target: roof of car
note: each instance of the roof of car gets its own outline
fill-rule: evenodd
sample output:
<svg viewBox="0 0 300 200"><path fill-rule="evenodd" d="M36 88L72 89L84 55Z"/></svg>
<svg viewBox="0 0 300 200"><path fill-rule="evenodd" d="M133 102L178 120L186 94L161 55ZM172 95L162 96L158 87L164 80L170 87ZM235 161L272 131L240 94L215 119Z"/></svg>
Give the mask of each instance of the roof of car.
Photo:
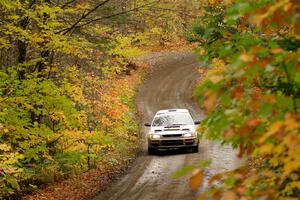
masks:
<svg viewBox="0 0 300 200"><path fill-rule="evenodd" d="M159 115L171 113L188 113L190 112L186 109L166 109L164 110L160 110L155 114L158 115Z"/></svg>

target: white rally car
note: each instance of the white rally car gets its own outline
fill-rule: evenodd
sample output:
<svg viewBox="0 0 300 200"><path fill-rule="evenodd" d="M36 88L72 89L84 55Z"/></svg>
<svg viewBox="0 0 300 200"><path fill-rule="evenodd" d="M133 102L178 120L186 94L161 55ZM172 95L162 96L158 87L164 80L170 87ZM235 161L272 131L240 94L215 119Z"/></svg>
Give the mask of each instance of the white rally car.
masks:
<svg viewBox="0 0 300 200"><path fill-rule="evenodd" d="M197 130L196 132L197 125L201 123L193 120L191 115L187 109L170 109L166 110L159 110L154 117L152 123L145 123L145 126L150 127L150 131L147 135L148 143L148 153L153 154L159 149L185 148L190 148L194 152L198 152L199 140L197 136Z"/></svg>

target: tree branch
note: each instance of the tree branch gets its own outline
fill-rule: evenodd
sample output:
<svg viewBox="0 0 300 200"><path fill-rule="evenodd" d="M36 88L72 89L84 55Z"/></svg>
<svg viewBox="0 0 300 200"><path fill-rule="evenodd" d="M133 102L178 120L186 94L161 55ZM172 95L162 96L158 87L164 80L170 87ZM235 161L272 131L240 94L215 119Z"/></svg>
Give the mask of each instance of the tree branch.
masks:
<svg viewBox="0 0 300 200"><path fill-rule="evenodd" d="M91 19L91 20L84 23L80 25L76 26L76 28L82 27L90 24L97 21L102 21L102 20L111 18L121 15L132 12L137 12L135 11L141 10L141 9L154 4L155 3L159 2L159 0L146 4L140 6L129 10L125 10L125 11L117 13L110 15L97 18Z"/></svg>
<svg viewBox="0 0 300 200"><path fill-rule="evenodd" d="M288 83L288 85L293 86L294 84L292 79L290 75L287 67L285 63L281 64L283 65L283 68L285 72ZM297 102L294 92L294 90L292 90L291 94L288 94L292 97L293 105L294 113L296 114L298 113L298 109Z"/></svg>
<svg viewBox="0 0 300 200"><path fill-rule="evenodd" d="M85 13L85 11L82 15L71 27L64 29L61 30L55 33L59 34L62 33L62 35L65 35L66 34L75 28L78 24L92 13L98 9L100 7L104 5L110 1L111 0L106 0L98 4L92 9Z"/></svg>
<svg viewBox="0 0 300 200"><path fill-rule="evenodd" d="M62 9L66 8L66 7L76 1L77 0L71 0L67 2L61 6Z"/></svg>

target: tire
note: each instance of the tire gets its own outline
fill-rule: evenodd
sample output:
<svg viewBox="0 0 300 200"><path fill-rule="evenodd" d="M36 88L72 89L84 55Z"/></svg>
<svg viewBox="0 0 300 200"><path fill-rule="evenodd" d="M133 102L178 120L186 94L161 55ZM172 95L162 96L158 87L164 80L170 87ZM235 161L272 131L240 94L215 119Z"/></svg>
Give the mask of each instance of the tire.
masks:
<svg viewBox="0 0 300 200"><path fill-rule="evenodd" d="M155 150L154 148L148 147L148 155L154 155L156 151Z"/></svg>
<svg viewBox="0 0 300 200"><path fill-rule="evenodd" d="M194 153L198 153L199 149L198 151L199 146L198 145L194 147L192 147L192 152Z"/></svg>

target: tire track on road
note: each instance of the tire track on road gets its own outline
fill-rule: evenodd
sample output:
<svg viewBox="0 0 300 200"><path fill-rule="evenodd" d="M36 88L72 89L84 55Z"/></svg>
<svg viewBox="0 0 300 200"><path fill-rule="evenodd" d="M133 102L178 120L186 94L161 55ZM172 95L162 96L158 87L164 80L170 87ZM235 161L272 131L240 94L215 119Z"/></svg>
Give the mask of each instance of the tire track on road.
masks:
<svg viewBox="0 0 300 200"><path fill-rule="evenodd" d="M178 151L172 152L165 152L160 155L148 156L145 152L137 160L134 165L125 176L114 182L103 192L96 197L95 200L150 200L154 199L163 200L167 199L178 200L190 200L195 199L197 194L188 187L187 178L183 177L179 179L172 179L171 176L174 172L189 164L198 163L204 159L212 159L212 165L208 171L209 175L234 168L240 165L241 161L236 158L236 152L228 146L223 146L213 141L202 140L200 143L200 149L199 153L186 153ZM203 118L203 114L195 102L191 98L195 84L200 75L197 73L196 69L199 65L195 57L191 53L182 52L180 53L170 53L160 57L159 61L154 64L155 69L140 89L137 99L137 104L138 108L143 114L143 122L150 122L157 110L173 108L188 108L195 119ZM148 131L145 127L143 129L144 134ZM155 55L151 57L155 60ZM146 144L144 150L146 151Z"/></svg>

